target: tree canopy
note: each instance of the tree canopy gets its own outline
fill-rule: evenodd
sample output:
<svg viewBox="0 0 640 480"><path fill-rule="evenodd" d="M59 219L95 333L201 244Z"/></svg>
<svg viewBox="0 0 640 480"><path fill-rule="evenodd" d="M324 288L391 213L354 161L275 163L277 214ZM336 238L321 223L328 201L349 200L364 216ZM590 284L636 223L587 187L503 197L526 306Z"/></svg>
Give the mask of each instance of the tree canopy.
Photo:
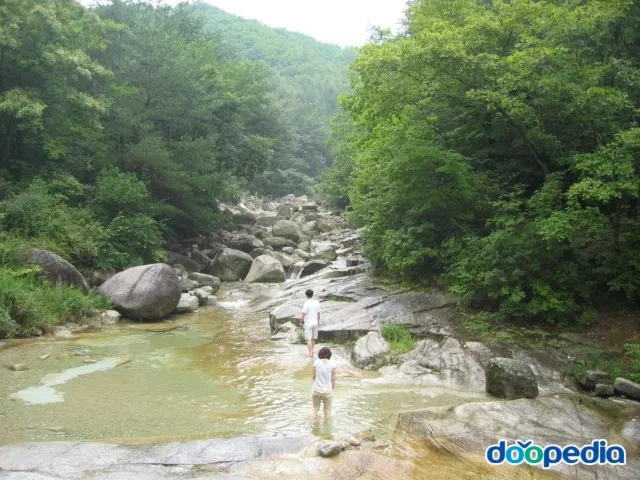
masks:
<svg viewBox="0 0 640 480"><path fill-rule="evenodd" d="M506 315L544 318L556 323L593 318L592 308L602 305L636 305L640 297L640 236L638 163L640 159L640 7L626 0L417 0L410 5L403 32L395 36L385 33L365 47L350 69L351 92L340 100L349 121L335 122L333 146L337 162L325 177L326 188L336 197L349 200L355 216L366 226L367 252L380 270L395 276L417 280L436 278L474 304Z"/></svg>

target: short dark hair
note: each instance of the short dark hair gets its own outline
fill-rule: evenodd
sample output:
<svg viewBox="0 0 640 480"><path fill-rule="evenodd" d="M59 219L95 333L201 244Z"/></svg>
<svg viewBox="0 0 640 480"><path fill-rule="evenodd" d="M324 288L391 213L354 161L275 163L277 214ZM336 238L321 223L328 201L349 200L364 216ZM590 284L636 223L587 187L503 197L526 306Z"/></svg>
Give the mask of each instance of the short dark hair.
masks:
<svg viewBox="0 0 640 480"><path fill-rule="evenodd" d="M323 347L319 350L318 354L318 358L321 359L330 359L332 355L332 354L331 350L327 347Z"/></svg>
<svg viewBox="0 0 640 480"><path fill-rule="evenodd" d="M307 291L306 289L305 295L310 298L313 297L313 290L309 289Z"/></svg>

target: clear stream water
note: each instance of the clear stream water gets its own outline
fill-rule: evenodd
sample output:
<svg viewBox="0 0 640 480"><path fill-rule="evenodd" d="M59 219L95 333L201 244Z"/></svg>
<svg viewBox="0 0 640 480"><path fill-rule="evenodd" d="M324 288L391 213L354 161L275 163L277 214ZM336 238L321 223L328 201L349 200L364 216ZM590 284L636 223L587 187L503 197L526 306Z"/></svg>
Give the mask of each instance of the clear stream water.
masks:
<svg viewBox="0 0 640 480"><path fill-rule="evenodd" d="M13 342L0 350L0 445L36 441L71 440L140 443L261 434L315 434L324 438L347 436L365 430L371 430L381 439L392 439L394 432L394 416L397 412L435 406L454 405L476 400L479 396L454 393L434 388L382 386L369 382L379 374L356 369L350 365L346 349L339 346L332 348L339 370L334 401L334 420L329 424L319 423L313 431L308 424L312 367L312 361L306 357L306 346L271 342L267 315L249 312L248 300L237 291L224 293L218 306L204 308L193 314L177 316L161 323L124 323L99 331L85 332L75 339L40 338ZM460 473L450 458L445 462L437 462L447 471ZM3 367L20 363L28 364L29 370L16 372ZM487 467L477 466L480 470L468 478L483 478ZM470 474L474 472L467 460L457 459ZM441 478L467 478L444 474ZM421 455L410 454L413 463ZM87 349L90 355L75 355Z"/></svg>

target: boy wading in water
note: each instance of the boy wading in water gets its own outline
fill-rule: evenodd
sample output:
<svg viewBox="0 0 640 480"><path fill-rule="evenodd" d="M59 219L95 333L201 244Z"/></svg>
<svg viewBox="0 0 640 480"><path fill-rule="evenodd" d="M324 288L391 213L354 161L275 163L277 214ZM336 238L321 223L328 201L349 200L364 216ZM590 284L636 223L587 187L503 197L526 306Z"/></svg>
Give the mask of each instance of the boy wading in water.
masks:
<svg viewBox="0 0 640 480"><path fill-rule="evenodd" d="M307 299L303 306L301 321L304 329L304 335L308 348L308 357L313 357L315 342L318 338L318 332L320 317L320 306L319 301L313 299L313 291L310 289L305 292Z"/></svg>
<svg viewBox="0 0 640 480"><path fill-rule="evenodd" d="M318 411L321 403L323 404L324 416L325 421L331 420L331 410L336 378L336 364L331 360L332 352L328 347L322 347L318 354L318 359L314 361L313 367L313 380L312 397L313 405L310 420L311 423L315 423Z"/></svg>

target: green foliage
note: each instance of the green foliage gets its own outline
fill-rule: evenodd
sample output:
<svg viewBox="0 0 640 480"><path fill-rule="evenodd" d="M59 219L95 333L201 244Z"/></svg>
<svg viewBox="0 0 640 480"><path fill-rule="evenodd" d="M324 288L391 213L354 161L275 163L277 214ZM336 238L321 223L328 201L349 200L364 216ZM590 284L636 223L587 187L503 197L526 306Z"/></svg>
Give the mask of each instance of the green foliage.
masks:
<svg viewBox="0 0 640 480"><path fill-rule="evenodd" d="M632 371L628 374L630 379L636 382L640 382L640 344L625 344L625 351L627 356L631 359L632 365L631 367Z"/></svg>
<svg viewBox="0 0 640 480"><path fill-rule="evenodd" d="M271 29L256 21L239 18L205 3L200 3L196 9L204 15L208 28L220 34L240 55L249 60L264 62L271 70L271 80L279 121L282 143L276 148L270 167L260 179L248 187L253 191L273 195L307 193L311 178L315 178L332 163L331 153L327 147L330 120L338 111L337 96L349 88L345 71L347 65L358 55L355 48L343 48L318 42L311 37L281 29Z"/></svg>
<svg viewBox="0 0 640 480"><path fill-rule="evenodd" d="M382 332L382 336L389 342L392 352L396 354L401 354L406 353L414 349L416 344L416 340L407 328L391 322L383 324Z"/></svg>
<svg viewBox="0 0 640 480"><path fill-rule="evenodd" d="M325 190L338 200L347 192L355 214L365 225L365 249L380 272L419 281L437 275L444 284L476 306L506 316L542 318L556 324L593 322L595 308L610 304L636 305L640 298L640 241L638 160L640 153L639 103L640 69L640 8L629 2L596 0L588 2L542 1L417 0L409 8L405 32L394 36L382 31L351 66L351 93L340 100L350 121L333 124L335 165L325 176Z"/></svg>
<svg viewBox="0 0 640 480"><path fill-rule="evenodd" d="M93 293L88 295L73 287L65 287L59 288L36 278L33 268L17 270L1 266L0 271L0 337L10 337L32 335L38 330L45 330L61 322L67 321L82 322L91 317L96 309L107 309L113 304L109 299Z"/></svg>
<svg viewBox="0 0 640 480"><path fill-rule="evenodd" d="M96 221L91 212L85 208L69 206L62 194L52 194L47 183L37 178L25 191L0 203L0 233L4 232L29 244L56 252L73 263L82 264L90 264L95 261L106 238L107 233L102 225Z"/></svg>

